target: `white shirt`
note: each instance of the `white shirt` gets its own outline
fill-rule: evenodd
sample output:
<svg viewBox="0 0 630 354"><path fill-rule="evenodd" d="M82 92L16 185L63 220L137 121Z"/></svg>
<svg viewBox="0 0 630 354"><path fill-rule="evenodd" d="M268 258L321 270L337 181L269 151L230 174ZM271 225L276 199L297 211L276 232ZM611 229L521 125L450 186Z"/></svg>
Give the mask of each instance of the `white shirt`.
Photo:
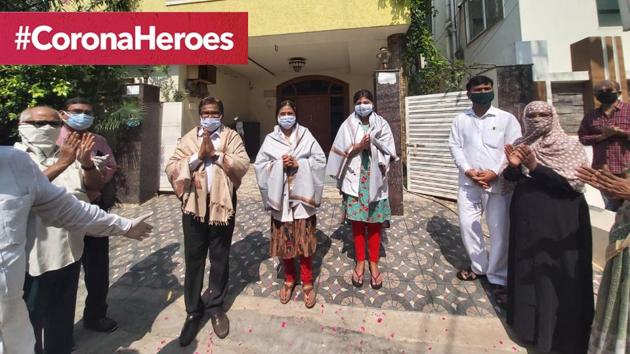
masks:
<svg viewBox="0 0 630 354"><path fill-rule="evenodd" d="M302 203L298 203L294 206L290 207L289 197L289 193L285 190L284 195L283 193L282 209L281 211L271 210L271 216L276 220L283 222L292 222L296 219L305 219L315 214L316 209L308 206L303 205ZM289 144L292 145L296 138L296 134L297 130L294 125L294 128L288 140ZM281 136L286 139L286 135L280 131ZM289 182L289 191L294 186Z"/></svg>
<svg viewBox="0 0 630 354"><path fill-rule="evenodd" d="M204 167L206 172L207 180L207 184L208 194L210 194L213 178L213 168L217 168L215 164L222 162L223 154L219 154L217 160L206 158L204 162ZM223 130L223 125L210 135L211 141L214 147L215 151L218 151L221 142L220 139L220 135ZM189 165L191 172L197 169L202 162L198 157L197 153L194 154L189 157ZM198 137L200 144L203 138L204 130L200 128L198 130Z"/></svg>
<svg viewBox="0 0 630 354"><path fill-rule="evenodd" d="M27 154L11 147L0 146L0 303L21 298L26 268L26 254L30 249L35 236L27 231L27 223L30 215L37 215L47 224L68 229L74 232L101 235L118 235L126 233L132 227L132 221L100 210L98 206L79 201L73 196L66 193L64 189L51 184Z"/></svg>
<svg viewBox="0 0 630 354"><path fill-rule="evenodd" d="M507 163L504 151L504 145L512 143L521 136L520 124L512 114L491 106L489 110L481 117L477 117L472 107L457 116L454 120L451 129L449 140L449 147L459 171L459 186L473 186L477 185L464 173L469 169L486 170L491 170L500 176ZM489 192L502 193L498 186L499 177L490 184Z"/></svg>
<svg viewBox="0 0 630 354"><path fill-rule="evenodd" d="M35 215L29 219L28 232L35 237L34 244L29 254L28 265L28 273L32 276L38 276L46 272L57 270L80 260L83 253L84 243L84 233L75 233L62 228L46 227L39 216ZM75 161L56 177L51 183L62 188L84 202L90 202L82 182L83 177L79 162ZM28 153L31 158L42 172L57 161L57 155L43 163L38 163L39 159L35 153L28 151L28 147L20 143L16 143L14 147Z"/></svg>

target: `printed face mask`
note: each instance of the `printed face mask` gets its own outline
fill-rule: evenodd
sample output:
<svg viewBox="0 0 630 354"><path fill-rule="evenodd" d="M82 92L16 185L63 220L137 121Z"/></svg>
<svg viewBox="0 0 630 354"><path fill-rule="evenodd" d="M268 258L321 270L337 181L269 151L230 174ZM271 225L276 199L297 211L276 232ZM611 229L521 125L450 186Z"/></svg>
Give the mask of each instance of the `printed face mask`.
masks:
<svg viewBox="0 0 630 354"><path fill-rule="evenodd" d="M281 128L285 129L289 129L293 127L295 125L296 121L296 117L292 115L288 115L290 116L280 116L277 118L278 124Z"/></svg>
<svg viewBox="0 0 630 354"><path fill-rule="evenodd" d="M370 115L373 111L373 105L371 104L358 104L356 105L355 106L355 113L361 117L365 117Z"/></svg>

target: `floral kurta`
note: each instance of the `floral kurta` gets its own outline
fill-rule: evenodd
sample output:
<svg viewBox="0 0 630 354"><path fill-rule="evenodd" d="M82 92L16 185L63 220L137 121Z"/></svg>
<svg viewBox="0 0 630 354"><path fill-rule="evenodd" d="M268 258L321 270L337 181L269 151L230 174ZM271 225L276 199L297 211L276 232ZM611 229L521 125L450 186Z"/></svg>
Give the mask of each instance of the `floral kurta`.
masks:
<svg viewBox="0 0 630 354"><path fill-rule="evenodd" d="M391 213L390 204L388 198L383 199L369 204L369 189L370 163L370 154L368 150L363 150L361 157L361 166L359 184L359 198L345 194L343 205L345 209L347 219L353 221L360 221L370 223L381 223L391 219ZM361 125L366 133L370 125Z"/></svg>

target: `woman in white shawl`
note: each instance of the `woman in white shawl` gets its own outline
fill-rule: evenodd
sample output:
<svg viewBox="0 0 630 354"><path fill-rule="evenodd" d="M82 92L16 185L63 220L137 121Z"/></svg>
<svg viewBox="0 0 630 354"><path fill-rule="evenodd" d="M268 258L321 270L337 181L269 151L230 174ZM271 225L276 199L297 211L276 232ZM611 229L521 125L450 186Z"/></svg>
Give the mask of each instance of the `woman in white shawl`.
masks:
<svg viewBox="0 0 630 354"><path fill-rule="evenodd" d="M281 303L285 304L290 301L296 282L295 258L300 257L300 275L306 308L312 308L316 301L316 294L313 287L312 256L316 250L316 208L320 205L323 188L324 171L326 164L326 158L323 150L307 128L298 124L296 120L296 106L291 100L280 102L276 114L278 123L272 132L267 135L257 156L254 166L265 209L271 212L271 233L270 252L272 257L277 257L283 261L285 277L283 285L279 293Z"/></svg>
<svg viewBox="0 0 630 354"><path fill-rule="evenodd" d="M375 289L382 288L383 278L378 268L382 224L390 220L391 212L388 198L387 177L390 162L397 159L392 131L386 120L373 111L373 94L367 90L361 90L354 94L355 110L341 125L330 152L326 173L337 180L338 187L343 195L343 207L346 219L351 222L354 239L356 263L352 278L353 286L362 287L365 266L366 242L366 228L369 253L370 286Z"/></svg>

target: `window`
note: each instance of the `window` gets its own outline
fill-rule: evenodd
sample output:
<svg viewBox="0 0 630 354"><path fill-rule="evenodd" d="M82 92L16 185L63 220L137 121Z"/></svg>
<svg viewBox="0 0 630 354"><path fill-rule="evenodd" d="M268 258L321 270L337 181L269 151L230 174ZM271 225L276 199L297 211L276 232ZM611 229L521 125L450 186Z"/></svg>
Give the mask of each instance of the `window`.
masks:
<svg viewBox="0 0 630 354"><path fill-rule="evenodd" d="M599 26L602 27L621 26L622 24L619 5L618 0L596 0Z"/></svg>
<svg viewBox="0 0 630 354"><path fill-rule="evenodd" d="M473 40L486 30L490 28L497 23L503 18L503 0L470 0L466 2L467 26L468 38L469 42Z"/></svg>

